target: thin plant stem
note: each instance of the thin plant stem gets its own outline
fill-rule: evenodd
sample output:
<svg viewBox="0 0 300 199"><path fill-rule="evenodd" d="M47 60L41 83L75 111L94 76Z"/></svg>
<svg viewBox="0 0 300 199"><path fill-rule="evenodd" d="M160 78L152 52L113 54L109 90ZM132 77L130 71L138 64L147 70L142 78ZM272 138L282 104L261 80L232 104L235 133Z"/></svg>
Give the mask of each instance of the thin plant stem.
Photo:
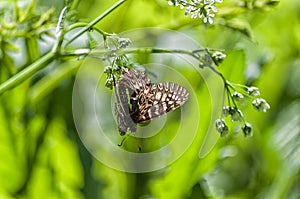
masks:
<svg viewBox="0 0 300 199"><path fill-rule="evenodd" d="M191 50L171 49L151 48L133 48L129 49L119 49L114 51L105 49L93 50L91 55L103 55L109 53L115 53L121 55L125 54L144 53L168 53L173 54L171 53L180 54L184 54L189 55L195 58L196 59L198 59ZM61 55L64 57L83 56L89 55L91 52L91 50L89 49L80 49L73 51L69 52L65 52Z"/></svg>
<svg viewBox="0 0 300 199"><path fill-rule="evenodd" d="M78 32L66 43L65 47L67 46L77 38L85 32L89 30L96 24L104 18L114 10L119 7L119 6L125 2L127 1L125 0L121 0L117 2L102 14L95 19L91 22L89 23L83 28ZM107 35L102 35L105 36Z"/></svg>
<svg viewBox="0 0 300 199"><path fill-rule="evenodd" d="M73 24L68 27L66 31L67 32L71 31L72 30L77 28L81 28L87 26L88 23L80 22ZM93 26L93 30L95 30L103 36L104 36L104 37L113 35L115 34L108 33L98 28L94 27Z"/></svg>
<svg viewBox="0 0 300 199"><path fill-rule="evenodd" d="M55 59L55 53L51 51L45 55L38 60L33 63L18 73L13 76L9 79L0 85L0 95L6 91L18 85L33 75L38 71L49 64L49 63Z"/></svg>
<svg viewBox="0 0 300 199"><path fill-rule="evenodd" d="M70 6L70 10L76 10L80 2L79 0L74 0L72 3L71 8Z"/></svg>
<svg viewBox="0 0 300 199"><path fill-rule="evenodd" d="M24 69L0 85L0 95L6 91L12 88L13 88L27 79L33 75L38 71L44 67L48 65L48 63L49 63L55 59L56 55L60 54L61 45L63 40L64 32L59 28L60 24L63 19L63 16L66 10L66 8L65 7L61 13L60 20L58 24L57 33L57 39L52 50L42 57L33 63L28 66ZM80 31L72 37L70 41L66 44L68 44L75 40L75 39L93 26L100 21L118 7L126 1L127 0L120 0L107 10L101 15L91 22Z"/></svg>
<svg viewBox="0 0 300 199"><path fill-rule="evenodd" d="M185 54L190 56L196 59L196 60L200 60L199 59L194 53L198 51L193 50L175 49L171 49L153 48L133 48L129 49L120 49L116 50L100 49L93 50L92 55L104 55L108 53L115 53L120 55L124 54L143 53L163 53L174 54L172 53L179 54ZM70 52L65 52L62 56L66 57L79 56L86 56L90 54L92 50L88 49L80 49ZM221 73L216 69L212 66L208 66L212 71L221 77L224 83L225 84L231 86L230 84L223 75L222 73Z"/></svg>

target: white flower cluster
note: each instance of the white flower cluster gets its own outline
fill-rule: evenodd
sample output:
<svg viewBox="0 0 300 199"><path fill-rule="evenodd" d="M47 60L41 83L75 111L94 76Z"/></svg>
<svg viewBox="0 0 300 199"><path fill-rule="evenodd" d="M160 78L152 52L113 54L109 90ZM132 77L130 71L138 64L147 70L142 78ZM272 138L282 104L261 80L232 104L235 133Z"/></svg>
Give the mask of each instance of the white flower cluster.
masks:
<svg viewBox="0 0 300 199"><path fill-rule="evenodd" d="M203 18L203 22L212 24L213 23L213 19L215 16L216 11L217 13L216 3L221 3L224 1L222 0L169 0L168 3L169 5L174 6L180 6L181 10L185 8L185 14L186 16L190 15L192 19L193 18Z"/></svg>
<svg viewBox="0 0 300 199"><path fill-rule="evenodd" d="M228 97L228 100L229 106L223 106L222 114L221 118L217 119L216 122L216 128L219 133L223 137L227 135L229 129L224 118L230 115L232 123L233 122L237 122L242 123L242 128L241 128L243 132L245 137L252 136L252 128L251 124L245 121L244 118L242 111L238 108L238 102L243 102L246 96L247 97L253 99L252 102L254 109L259 111L266 112L269 108L270 110L270 105L267 103L265 99L259 97L260 95L258 88L253 86L249 87L241 85L236 84L232 84L227 81L225 85ZM230 89L231 91L232 88L235 92L231 93ZM240 92L236 91L239 90Z"/></svg>

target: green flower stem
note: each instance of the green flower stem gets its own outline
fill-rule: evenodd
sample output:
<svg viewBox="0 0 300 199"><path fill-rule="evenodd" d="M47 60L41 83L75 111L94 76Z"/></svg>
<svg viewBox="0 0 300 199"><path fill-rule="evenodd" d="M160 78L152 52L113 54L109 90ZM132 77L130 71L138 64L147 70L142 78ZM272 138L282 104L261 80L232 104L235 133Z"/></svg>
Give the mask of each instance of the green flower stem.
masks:
<svg viewBox="0 0 300 199"><path fill-rule="evenodd" d="M27 59L27 63L31 63L38 59L40 54L38 50L39 49L37 39L34 37L29 37L25 39L26 48L28 60Z"/></svg>
<svg viewBox="0 0 300 199"><path fill-rule="evenodd" d="M66 32L68 32L72 30L77 28L81 28L87 26L88 24L89 23L80 22L78 23L76 23L71 25L67 28ZM100 33L103 37L110 36L114 34L108 33L100 29L94 27L93 29Z"/></svg>
<svg viewBox="0 0 300 199"><path fill-rule="evenodd" d="M231 101L233 101L233 99L232 99L230 90L228 86L228 84L225 84L224 86L226 90L227 99L229 107L231 107Z"/></svg>
<svg viewBox="0 0 300 199"><path fill-rule="evenodd" d="M214 72L221 77L223 81L225 86L230 85L230 82L226 80L226 79L221 72L220 72L215 68L214 67L209 65L208 67Z"/></svg>
<svg viewBox="0 0 300 199"><path fill-rule="evenodd" d="M133 53L171 53L182 54L186 54L191 56L195 58L198 58L194 55L193 51L188 50L168 49L152 48L135 48L131 49L123 49L124 53L130 54Z"/></svg>
<svg viewBox="0 0 300 199"><path fill-rule="evenodd" d="M114 51L105 49L97 49L92 51L92 55L102 55L111 53L115 53L120 55L124 54L143 53L159 53L178 54L185 54L190 56L196 59L197 60L199 60L199 58L195 53L195 52L199 52L199 50L195 51L191 50L175 49L170 49L152 48L133 48L129 49L119 49ZM76 56L74 57L82 56L86 56L91 53L90 49L80 49L70 52L66 52L61 56L69 57L71 57ZM225 85L230 85L230 84L225 78L218 70L211 66L208 66L211 70L221 77Z"/></svg>
<svg viewBox="0 0 300 199"><path fill-rule="evenodd" d="M4 82L0 85L0 95L6 91L18 85L36 73L36 72L45 67L52 61L55 59L55 53L51 51L45 55L38 60L33 63L15 75L11 77L11 78Z"/></svg>
<svg viewBox="0 0 300 199"><path fill-rule="evenodd" d="M35 62L28 66L24 69L6 81L0 85L0 95L6 91L16 86L24 81L33 75L38 71L46 66L52 61L55 59L56 54L57 53L53 50L48 53ZM186 54L196 58L193 53L193 51L185 50L160 49L156 48L138 48L134 49L121 49L116 51L116 53L121 54L142 53L173 53ZM60 56L64 57L86 55L88 55L90 51L91 50L85 49L80 49L69 53L65 53ZM111 52L112 51L104 50L98 50L100 51L95 51L95 53L103 54Z"/></svg>
<svg viewBox="0 0 300 199"><path fill-rule="evenodd" d="M189 50L168 49L152 48L132 48L130 49L119 49L114 51L114 50L101 49L97 50L97 49L92 51L92 55L102 55L111 53L115 53L119 55L127 54L131 54L135 53L139 54L140 53L157 53L184 54L189 55L195 58L195 59L199 59L194 55L193 51ZM65 57L80 56L85 56L91 53L90 49L79 49L74 51L69 52L65 52L65 53L61 55Z"/></svg>
<svg viewBox="0 0 300 199"><path fill-rule="evenodd" d="M125 2L127 1L125 0L121 0L117 2L102 14L95 19L91 22L89 23L83 28L78 32L67 42L65 46L69 45L72 42L81 35L85 32L89 30L96 24L104 18L114 10L119 7L119 6ZM103 36L105 36L104 34Z"/></svg>
<svg viewBox="0 0 300 199"><path fill-rule="evenodd" d="M200 51L205 50L207 49L193 50L194 51L189 50L185 50L167 49L149 48L140 48L136 49L130 49L125 53L170 53L181 54L185 54L190 56L196 59L197 60L199 60L199 58L195 53L199 52ZM221 77L225 85L227 82L227 81L223 75L217 69L212 66L208 66L211 70ZM125 49L124 49L125 51L127 50Z"/></svg>
<svg viewBox="0 0 300 199"><path fill-rule="evenodd" d="M228 102L229 106L231 106L230 101L232 102L234 107L237 109L238 109L238 107L234 99L233 98L229 88L233 88L231 89L236 90L229 81L226 80L225 85L225 87L227 91ZM239 113L240 117L242 120L245 126L246 122L243 116Z"/></svg>
<svg viewBox="0 0 300 199"><path fill-rule="evenodd" d="M16 86L24 81L30 77L38 71L48 65L48 63L49 63L55 59L56 55L60 53L61 46L63 39L64 31L63 33L61 29L57 35L57 40L52 50L48 53L15 75L0 85L0 95L6 91ZM88 30L93 26L100 21L118 7L126 1L127 0L120 0L107 10L104 13L88 24L81 30L72 37L67 44L67 45L73 41L79 36ZM103 34L107 33L99 31Z"/></svg>
<svg viewBox="0 0 300 199"><path fill-rule="evenodd" d="M227 83L228 87L229 87L235 91L237 91L246 96L252 99L255 99L256 97L250 95L244 90L248 88L247 86L240 84L230 83L228 80Z"/></svg>
<svg viewBox="0 0 300 199"><path fill-rule="evenodd" d="M77 9L80 2L80 0L75 0L73 1L72 2L72 6L71 4L70 10L76 10Z"/></svg>

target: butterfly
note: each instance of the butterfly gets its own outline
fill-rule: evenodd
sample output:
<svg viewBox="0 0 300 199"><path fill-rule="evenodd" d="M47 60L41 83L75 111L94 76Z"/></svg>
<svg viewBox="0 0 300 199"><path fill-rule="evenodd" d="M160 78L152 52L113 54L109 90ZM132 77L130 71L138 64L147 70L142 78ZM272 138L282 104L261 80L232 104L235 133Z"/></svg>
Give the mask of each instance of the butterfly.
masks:
<svg viewBox="0 0 300 199"><path fill-rule="evenodd" d="M179 85L172 82L155 83L151 83L150 79L143 73L133 69L124 69L124 70L119 80L115 85L116 102L115 105L115 114L120 134L121 135L125 135L128 130L132 132L136 132L137 124L140 123L145 123L153 119L163 115L183 105L189 98L189 94L187 90L183 87Z"/></svg>

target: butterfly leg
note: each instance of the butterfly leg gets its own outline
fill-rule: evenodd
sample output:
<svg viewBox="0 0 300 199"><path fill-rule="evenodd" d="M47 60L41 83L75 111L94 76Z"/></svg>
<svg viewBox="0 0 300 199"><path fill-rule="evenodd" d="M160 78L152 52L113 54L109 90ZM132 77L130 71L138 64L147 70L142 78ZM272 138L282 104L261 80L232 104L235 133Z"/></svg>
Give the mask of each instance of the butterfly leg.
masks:
<svg viewBox="0 0 300 199"><path fill-rule="evenodd" d="M122 146L124 142L127 137L126 135L122 140L121 143L118 144L119 148L120 147Z"/></svg>

